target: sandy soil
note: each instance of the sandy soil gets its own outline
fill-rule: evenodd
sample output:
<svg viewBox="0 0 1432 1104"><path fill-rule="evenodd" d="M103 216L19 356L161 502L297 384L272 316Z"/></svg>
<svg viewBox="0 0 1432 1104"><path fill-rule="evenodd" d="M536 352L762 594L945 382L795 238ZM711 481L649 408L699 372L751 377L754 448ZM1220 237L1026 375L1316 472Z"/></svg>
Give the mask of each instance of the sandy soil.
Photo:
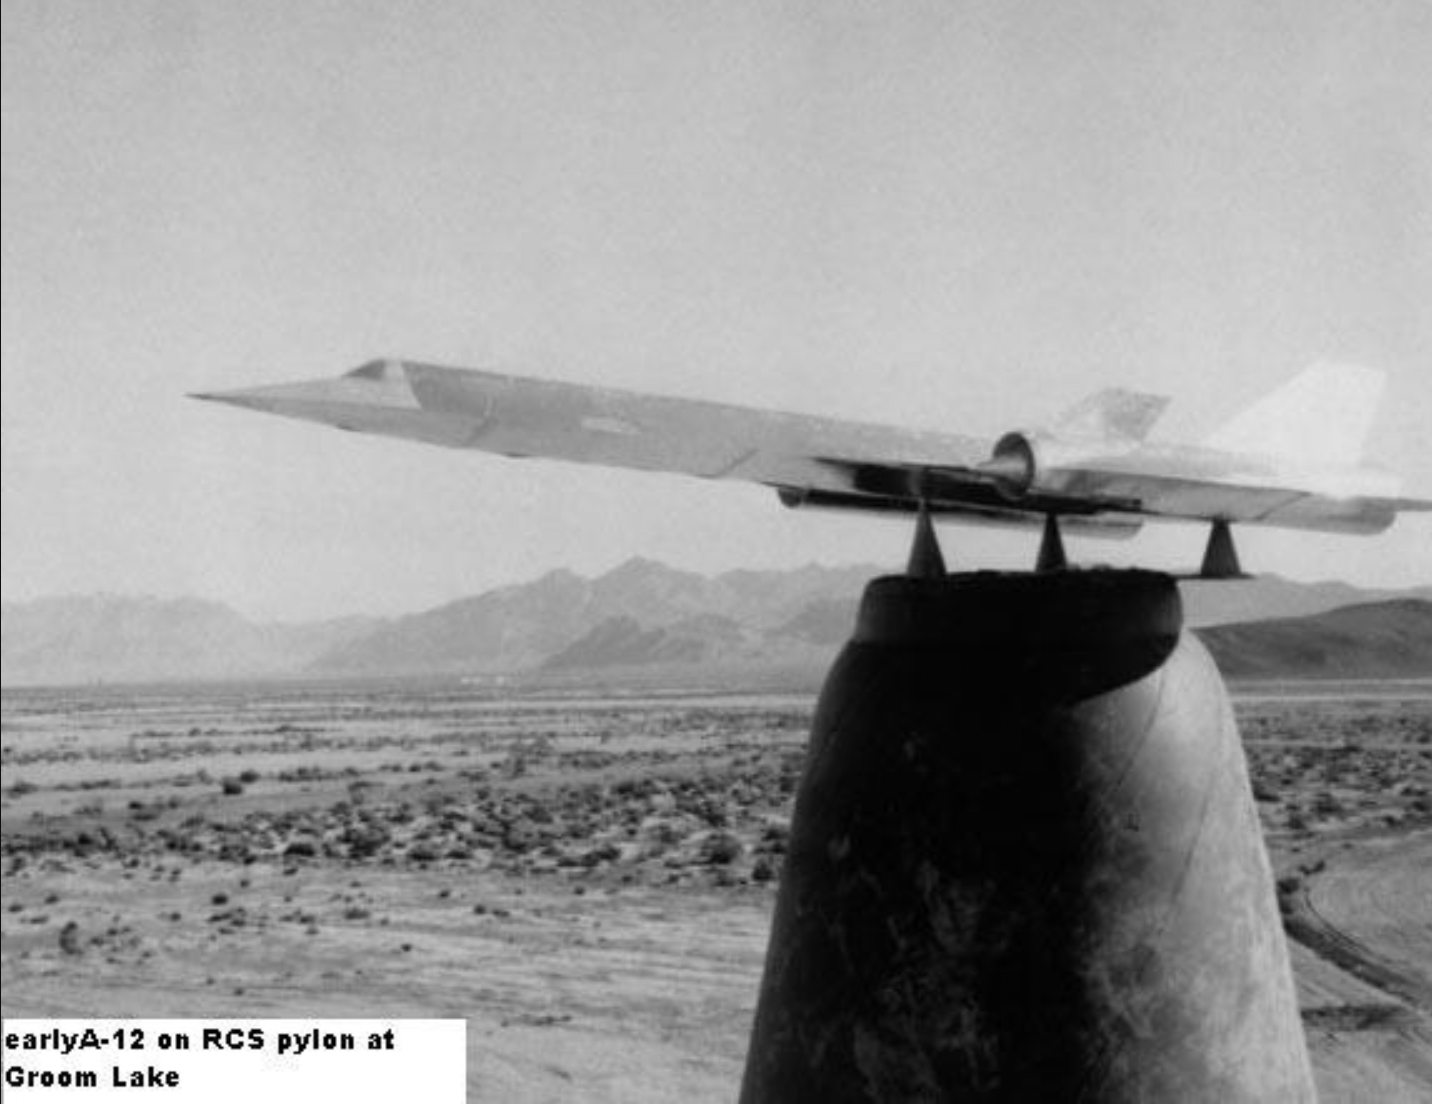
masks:
<svg viewBox="0 0 1432 1104"><path fill-rule="evenodd" d="M182 879L139 877L117 888L112 870L68 879L62 912L80 925L82 949L70 956L59 950L53 925L38 925L6 942L4 1013L8 1015L177 1015L451 1016L468 1018L470 1100L727 1100L739 1074L768 919L764 901L706 893L626 889L576 895L564 887L527 888L493 877L456 878L452 870L397 870L353 878L351 871L305 870L293 875L259 865L246 869L247 886L227 864L186 866ZM242 902L243 923L212 921L218 894Z"/></svg>
<svg viewBox="0 0 1432 1104"><path fill-rule="evenodd" d="M448 1015L468 1018L472 1100L731 1100L739 1079L809 710L802 699L717 699L499 703L470 693L249 688L217 691L5 697L3 836L4 1015ZM1420 692L1322 700L1257 697L1239 710L1288 922L1309 1037L1324 1100L1426 1100L1432 1089L1432 699Z"/></svg>

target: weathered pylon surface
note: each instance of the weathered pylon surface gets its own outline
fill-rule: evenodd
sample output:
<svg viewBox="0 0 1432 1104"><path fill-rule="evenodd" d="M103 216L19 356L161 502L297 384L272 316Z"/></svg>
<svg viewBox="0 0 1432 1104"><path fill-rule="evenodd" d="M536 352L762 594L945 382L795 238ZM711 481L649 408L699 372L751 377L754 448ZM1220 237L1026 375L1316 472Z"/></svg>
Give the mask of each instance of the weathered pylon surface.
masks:
<svg viewBox="0 0 1432 1104"><path fill-rule="evenodd" d="M820 701L795 814L742 1091L743 1102L877 1100L1281 1102L1316 1099L1287 953L1238 733L1221 679L1200 643L1181 631L1181 605L1172 579L1145 571L879 578L867 588L855 634L830 675Z"/></svg>

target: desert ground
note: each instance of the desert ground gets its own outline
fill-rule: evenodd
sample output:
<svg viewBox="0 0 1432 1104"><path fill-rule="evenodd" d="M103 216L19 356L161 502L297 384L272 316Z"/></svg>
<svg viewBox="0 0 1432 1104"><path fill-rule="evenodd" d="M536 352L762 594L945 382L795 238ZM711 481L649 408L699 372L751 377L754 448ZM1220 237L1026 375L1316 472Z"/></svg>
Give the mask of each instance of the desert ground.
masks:
<svg viewBox="0 0 1432 1104"><path fill-rule="evenodd" d="M735 1098L813 700L807 695L525 695L484 684L290 684L6 691L3 698L3 1011L6 1016L450 1016L467 1018L471 1100L711 1101ZM1408 1101L1432 1098L1432 684L1237 686L1234 693L1274 867L1323 1101Z"/></svg>

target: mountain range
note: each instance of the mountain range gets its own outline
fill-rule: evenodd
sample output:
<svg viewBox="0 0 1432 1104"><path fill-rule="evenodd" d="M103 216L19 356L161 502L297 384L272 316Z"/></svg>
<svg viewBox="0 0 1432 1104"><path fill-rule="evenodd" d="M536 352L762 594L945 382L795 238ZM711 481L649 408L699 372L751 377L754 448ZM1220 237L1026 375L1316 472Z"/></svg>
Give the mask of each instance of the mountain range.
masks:
<svg viewBox="0 0 1432 1104"><path fill-rule="evenodd" d="M193 599L73 597L4 604L0 619L0 672L6 685L275 677L435 675L539 678L549 680L607 679L673 683L814 684L852 628L861 587L881 570L867 566L732 571L710 577L635 558L594 579L563 570L409 615L386 619L355 617L301 624L255 623L219 603ZM1254 625L1205 635L1227 673L1256 675L1402 674L1432 653L1432 630L1426 623L1432 587L1394 592L1360 590L1345 583L1303 583L1267 575L1243 582L1183 583L1186 618L1191 627L1268 621L1276 646L1266 654ZM1309 644L1310 624L1287 621L1356 604L1375 612L1335 619L1317 645ZM1370 650L1359 650L1363 637L1375 638Z"/></svg>
<svg viewBox="0 0 1432 1104"><path fill-rule="evenodd" d="M191 598L169 599L100 595L43 599L0 606L0 679L7 685L214 679L285 674L297 671L348 639L366 634L380 624L376 618L352 617L296 624L254 623L221 603Z"/></svg>
<svg viewBox="0 0 1432 1104"><path fill-rule="evenodd" d="M1226 677L1247 679L1374 678L1432 678L1432 602L1410 598L1343 607L1316 615L1219 626L1200 630L1201 637Z"/></svg>

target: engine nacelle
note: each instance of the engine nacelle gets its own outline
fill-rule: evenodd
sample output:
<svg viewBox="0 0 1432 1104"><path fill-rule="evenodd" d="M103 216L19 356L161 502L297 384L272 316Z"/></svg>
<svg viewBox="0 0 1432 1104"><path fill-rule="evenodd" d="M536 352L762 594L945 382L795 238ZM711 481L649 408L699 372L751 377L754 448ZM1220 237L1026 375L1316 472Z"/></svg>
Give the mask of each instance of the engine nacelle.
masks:
<svg viewBox="0 0 1432 1104"><path fill-rule="evenodd" d="M1111 450L1107 440L1094 441L1063 437L1044 431L1014 431L1005 434L996 442L990 460L980 465L980 470L991 477L1001 494L1011 501L1018 501L1033 493L1057 494L1066 490L1059 469L1076 466L1081 462L1109 455Z"/></svg>

